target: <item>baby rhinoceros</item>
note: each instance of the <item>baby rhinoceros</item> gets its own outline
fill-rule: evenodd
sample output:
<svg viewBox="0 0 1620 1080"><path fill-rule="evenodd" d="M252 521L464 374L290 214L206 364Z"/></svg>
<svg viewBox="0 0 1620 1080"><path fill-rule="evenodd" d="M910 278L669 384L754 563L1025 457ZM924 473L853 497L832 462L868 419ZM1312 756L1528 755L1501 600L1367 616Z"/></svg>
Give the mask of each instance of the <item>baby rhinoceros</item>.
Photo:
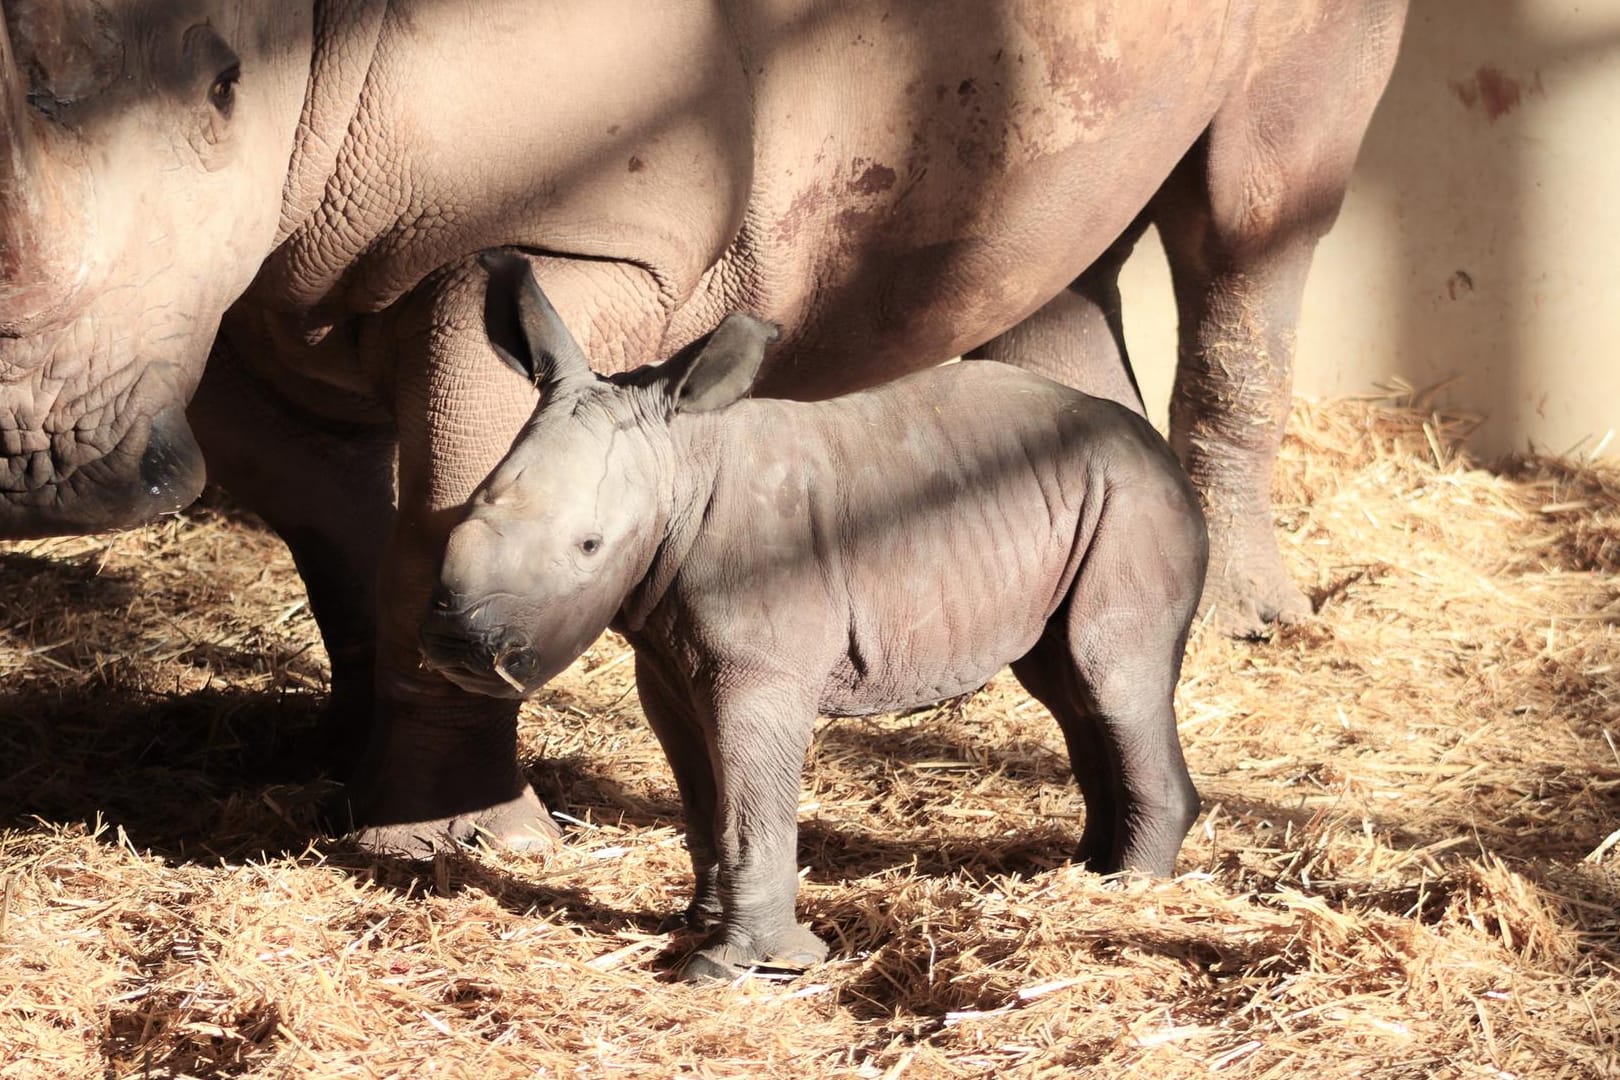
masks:
<svg viewBox="0 0 1620 1080"><path fill-rule="evenodd" d="M730 315L706 342L660 364L609 379L596 376L521 260L490 258L490 335L510 362L539 383L544 395L521 437L476 495L449 540L439 587L421 637L426 662L466 689L510 697L531 692L565 668L610 625L633 645L640 702L671 764L683 803L696 886L687 919L715 932L682 969L685 979L730 979L754 965L800 969L826 958L826 945L795 919L797 812L803 762L817 715L855 716L916 707L982 687L1004 664L1059 721L1087 811L1077 856L1095 870L1169 873L1199 804L1179 747L1172 699L1206 567L1206 528L1191 488L1162 438L1130 411L1011 367L975 361L924 371L870 391L814 403L746 398L776 329L749 316Z"/></svg>

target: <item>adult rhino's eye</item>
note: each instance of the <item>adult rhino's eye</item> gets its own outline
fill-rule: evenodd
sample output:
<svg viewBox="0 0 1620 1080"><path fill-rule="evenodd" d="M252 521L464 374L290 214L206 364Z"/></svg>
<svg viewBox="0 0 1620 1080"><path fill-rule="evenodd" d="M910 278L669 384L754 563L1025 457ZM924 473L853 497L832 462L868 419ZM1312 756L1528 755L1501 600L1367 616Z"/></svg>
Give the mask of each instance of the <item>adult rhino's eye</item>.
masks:
<svg viewBox="0 0 1620 1080"><path fill-rule="evenodd" d="M579 545L582 552L587 555L595 555L601 546L601 539L597 536L591 536L583 540Z"/></svg>
<svg viewBox="0 0 1620 1080"><path fill-rule="evenodd" d="M228 118L234 106L236 87L241 77L240 64L233 64L215 78L209 89L209 100L211 107Z"/></svg>

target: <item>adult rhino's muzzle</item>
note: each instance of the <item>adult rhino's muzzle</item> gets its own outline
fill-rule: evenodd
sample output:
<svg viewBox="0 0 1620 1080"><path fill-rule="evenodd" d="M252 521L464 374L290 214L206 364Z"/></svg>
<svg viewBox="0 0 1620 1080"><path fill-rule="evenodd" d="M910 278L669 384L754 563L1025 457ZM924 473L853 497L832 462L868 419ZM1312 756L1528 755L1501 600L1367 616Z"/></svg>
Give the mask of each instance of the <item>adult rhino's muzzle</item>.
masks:
<svg viewBox="0 0 1620 1080"><path fill-rule="evenodd" d="M425 665L464 689L491 697L521 698L543 682L540 655L516 629L493 622L487 605L463 606L441 589L435 595L418 637Z"/></svg>
<svg viewBox="0 0 1620 1080"><path fill-rule="evenodd" d="M0 537L13 539L99 532L131 527L185 508L199 496L206 478L204 459L180 406L174 405L156 415L142 431L131 432L118 447L97 459L67 470L55 464L46 450L24 450L20 436L0 454Z"/></svg>
<svg viewBox="0 0 1620 1080"><path fill-rule="evenodd" d="M141 491L135 511L142 520L183 509L199 496L206 478L204 459L182 408L174 407L159 415L149 428L147 444L140 458L137 472Z"/></svg>

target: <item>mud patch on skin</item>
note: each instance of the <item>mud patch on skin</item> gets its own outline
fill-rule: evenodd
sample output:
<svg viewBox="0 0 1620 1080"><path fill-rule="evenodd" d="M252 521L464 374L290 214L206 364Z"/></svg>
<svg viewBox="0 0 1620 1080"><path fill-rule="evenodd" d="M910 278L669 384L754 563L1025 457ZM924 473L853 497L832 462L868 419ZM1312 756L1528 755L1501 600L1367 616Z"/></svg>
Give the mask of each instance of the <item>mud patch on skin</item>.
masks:
<svg viewBox="0 0 1620 1080"><path fill-rule="evenodd" d="M7 20L18 63L27 77L29 104L53 119L60 110L95 97L110 86L123 69L123 48L105 12L98 7L34 3L11 4Z"/></svg>
<svg viewBox="0 0 1620 1080"><path fill-rule="evenodd" d="M1464 108L1469 110L1480 109L1492 123L1520 107L1526 98L1545 96L1545 89L1538 69L1527 83L1506 74L1492 64L1481 65L1470 78L1450 81L1450 88Z"/></svg>
<svg viewBox="0 0 1620 1080"><path fill-rule="evenodd" d="M1031 51L1043 66L1050 99L1067 105L1065 122L1091 132L1105 126L1138 88L1129 86L1131 79L1122 66L1122 47L1114 27L1112 14L1105 6L1091 14L1088 33L1062 32L1072 21L1039 16L1029 24ZM1025 54L1021 52L1016 59L1022 65Z"/></svg>
<svg viewBox="0 0 1620 1080"><path fill-rule="evenodd" d="M849 188L851 192L859 195L876 196L888 191L894 187L897 181L897 175L894 169L875 162L868 163L862 159L856 159L852 164L852 170L858 170L858 176L850 183Z"/></svg>

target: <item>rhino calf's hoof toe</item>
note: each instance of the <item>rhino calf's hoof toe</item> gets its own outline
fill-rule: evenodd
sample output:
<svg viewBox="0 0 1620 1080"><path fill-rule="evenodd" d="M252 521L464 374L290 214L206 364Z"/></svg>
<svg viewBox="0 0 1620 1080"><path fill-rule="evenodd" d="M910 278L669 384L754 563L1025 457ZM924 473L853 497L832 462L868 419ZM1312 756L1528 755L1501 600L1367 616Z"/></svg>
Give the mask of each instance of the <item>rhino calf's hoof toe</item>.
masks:
<svg viewBox="0 0 1620 1080"><path fill-rule="evenodd" d="M797 974L824 961L828 954L828 946L805 925L795 925L764 936L749 947L723 943L708 946L693 954L682 967L679 977L681 981L695 983L734 982L757 968L777 972Z"/></svg>
<svg viewBox="0 0 1620 1080"><path fill-rule="evenodd" d="M693 904L679 911L669 913L658 923L658 933L670 934L685 930L710 931L718 927L720 923L720 912L716 909L703 907Z"/></svg>
<svg viewBox="0 0 1620 1080"><path fill-rule="evenodd" d="M707 955L703 951L691 955L683 965L679 973L679 981L692 984L731 984L747 974L749 970L747 966L734 965Z"/></svg>
<svg viewBox="0 0 1620 1080"><path fill-rule="evenodd" d="M1099 875L1108 875L1118 872L1122 867L1122 857L1111 838L1100 840L1084 834L1080 843L1075 850L1072 861Z"/></svg>
<svg viewBox="0 0 1620 1080"><path fill-rule="evenodd" d="M762 945L760 963L771 968L796 971L802 971L825 961L828 954L828 945L817 936L806 926L799 924L770 936Z"/></svg>
<svg viewBox="0 0 1620 1080"><path fill-rule="evenodd" d="M720 925L722 913L718 906L693 901L684 911L683 916L685 926L691 929L702 931L712 930Z"/></svg>

